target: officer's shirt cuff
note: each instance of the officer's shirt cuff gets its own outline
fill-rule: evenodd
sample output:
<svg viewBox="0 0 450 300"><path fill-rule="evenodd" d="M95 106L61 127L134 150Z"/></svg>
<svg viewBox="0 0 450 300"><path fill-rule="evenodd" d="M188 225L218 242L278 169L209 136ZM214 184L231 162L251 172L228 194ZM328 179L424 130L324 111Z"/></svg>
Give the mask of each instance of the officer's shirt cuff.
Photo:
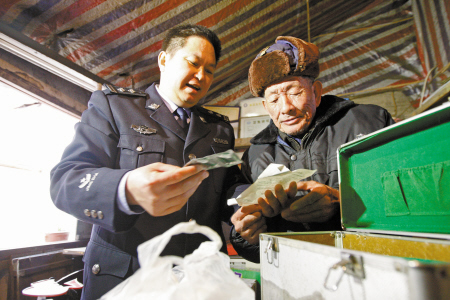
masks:
<svg viewBox="0 0 450 300"><path fill-rule="evenodd" d="M126 189L126 182L129 175L128 171L122 178L119 184L118 189L118 206L121 211L129 215L140 214L142 214L145 210L141 207L137 205L135 205L129 206L127 200L125 187Z"/></svg>

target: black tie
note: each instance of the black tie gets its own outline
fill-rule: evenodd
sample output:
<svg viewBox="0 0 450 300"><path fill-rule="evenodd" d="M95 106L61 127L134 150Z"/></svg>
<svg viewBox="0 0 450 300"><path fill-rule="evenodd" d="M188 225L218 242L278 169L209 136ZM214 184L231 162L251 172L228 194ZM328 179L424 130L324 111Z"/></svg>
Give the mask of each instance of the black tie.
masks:
<svg viewBox="0 0 450 300"><path fill-rule="evenodd" d="M179 107L178 107L176 111L179 117L178 120L177 120L181 127L186 130L188 128L188 124L187 122L188 116L186 112L183 108Z"/></svg>

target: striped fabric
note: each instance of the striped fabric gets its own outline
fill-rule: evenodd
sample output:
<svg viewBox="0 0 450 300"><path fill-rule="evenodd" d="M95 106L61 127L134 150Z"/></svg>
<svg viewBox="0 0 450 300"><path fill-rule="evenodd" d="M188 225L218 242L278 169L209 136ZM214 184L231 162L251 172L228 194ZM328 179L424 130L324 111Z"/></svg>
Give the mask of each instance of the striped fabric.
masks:
<svg viewBox="0 0 450 300"><path fill-rule="evenodd" d="M247 74L250 63L262 48L273 43L277 36L287 35L294 36L307 40L307 0L97 0L2 0L0 6L0 21L49 48L93 73L119 86L144 89L159 78L157 57L165 32L176 25L190 23L203 25L214 30L222 41L222 53L211 89L203 102L212 105L235 105L239 100L253 97L249 92ZM313 42L317 43L323 52L321 60L323 67L321 76L327 93L345 93L390 85L412 83L423 79L430 65L444 66L448 61L448 45L436 38L444 31L448 36L448 0L364 0L309 0L310 31ZM428 29L436 33L434 38L419 40L419 45L424 46L423 55L417 51L416 18L412 11L424 11L418 31L428 35ZM441 52L446 48L447 58L434 61L430 58ZM422 10L429 2L433 2L429 10ZM449 76L447 71L440 76L441 80ZM446 22L444 27L432 20ZM422 56L430 59L424 65Z"/></svg>
<svg viewBox="0 0 450 300"><path fill-rule="evenodd" d="M0 20L20 32L44 45L95 74L119 86L143 89L160 78L157 63L157 55L166 31L177 24L194 23L206 26L214 30L222 41L223 54L216 73L214 82L205 102L224 104L231 104L237 98L250 96L247 85L247 76L248 68L252 60L263 46L273 43L274 39L280 35L291 35L307 38L306 0L286 0L282 1L270 0L156 0L152 1L142 0L126 1L118 0L3 0L0 6ZM309 0L309 4L311 16L312 32L317 35L337 22L341 22L373 1L345 0Z"/></svg>
<svg viewBox="0 0 450 300"><path fill-rule="evenodd" d="M431 71L430 89L431 91L435 90L450 78L450 0L415 0L413 4L414 19L416 24L418 36L418 45L420 52L424 54L422 60L426 74Z"/></svg>
<svg viewBox="0 0 450 300"><path fill-rule="evenodd" d="M320 80L324 83L324 93L341 94L367 90L375 90L386 86L404 84L414 84L424 78L423 69L417 51L417 46L413 15L410 1L388 1L378 0L341 24L337 24L319 36L312 40L321 49L321 58L320 62L321 70Z"/></svg>
<svg viewBox="0 0 450 300"><path fill-rule="evenodd" d="M433 73L436 78L431 82L425 96L429 95L449 79L450 24L449 9L450 1L446 0L422 1L393 1L377 0L372 3L342 22L338 23L312 38L312 42L319 46L321 53L320 65L322 70L319 79L324 84L324 93L346 96L360 92L375 92L390 87L402 90L405 95L409 96L412 105L418 107L423 83L428 71L432 68L428 65L438 66ZM242 99L251 97L248 87L248 81L243 80L234 84L230 89L232 94L225 94L215 97L217 105L232 105Z"/></svg>

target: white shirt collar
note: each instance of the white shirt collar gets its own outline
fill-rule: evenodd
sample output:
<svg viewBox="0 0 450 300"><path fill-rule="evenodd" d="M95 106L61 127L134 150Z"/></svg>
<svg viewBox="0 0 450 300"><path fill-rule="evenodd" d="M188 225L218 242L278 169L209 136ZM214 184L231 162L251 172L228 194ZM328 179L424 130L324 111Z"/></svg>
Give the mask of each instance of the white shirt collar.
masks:
<svg viewBox="0 0 450 300"><path fill-rule="evenodd" d="M163 94L159 88L159 85L156 84L155 87L157 91L161 97L165 104L167 106L171 113L172 113L177 110L178 106L170 100L167 96Z"/></svg>

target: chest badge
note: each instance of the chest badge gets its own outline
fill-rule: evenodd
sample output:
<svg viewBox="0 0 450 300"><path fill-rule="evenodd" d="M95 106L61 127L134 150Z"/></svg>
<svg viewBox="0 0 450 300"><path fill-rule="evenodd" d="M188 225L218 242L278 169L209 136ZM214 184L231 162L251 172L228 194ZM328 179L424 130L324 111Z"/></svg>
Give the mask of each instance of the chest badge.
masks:
<svg viewBox="0 0 450 300"><path fill-rule="evenodd" d="M223 139L215 138L213 138L214 142L221 144L227 145L229 144L227 140Z"/></svg>
<svg viewBox="0 0 450 300"><path fill-rule="evenodd" d="M150 128L144 125L131 125L131 128L137 132L141 134L148 135L154 134L158 131L156 129Z"/></svg>
<svg viewBox="0 0 450 300"><path fill-rule="evenodd" d="M155 103L153 103L151 104L147 107L153 110L155 110L159 108L161 106Z"/></svg>

